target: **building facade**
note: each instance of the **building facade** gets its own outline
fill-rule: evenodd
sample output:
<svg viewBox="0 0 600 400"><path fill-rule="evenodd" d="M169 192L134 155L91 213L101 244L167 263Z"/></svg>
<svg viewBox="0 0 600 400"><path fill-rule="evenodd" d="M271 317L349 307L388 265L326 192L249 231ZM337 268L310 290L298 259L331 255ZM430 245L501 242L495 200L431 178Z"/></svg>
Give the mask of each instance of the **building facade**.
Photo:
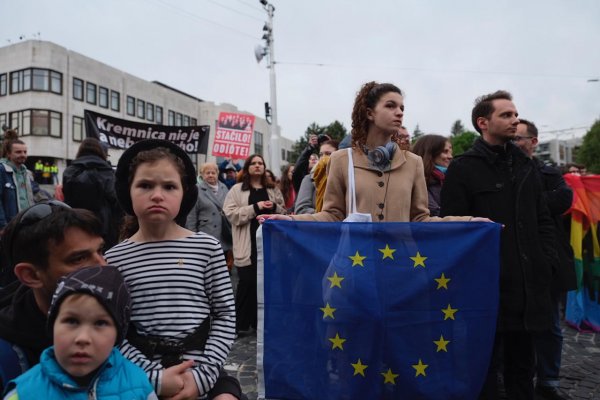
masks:
<svg viewBox="0 0 600 400"><path fill-rule="evenodd" d="M217 104L199 98L156 81L147 81L50 42L37 40L28 40L0 48L0 127L4 126L17 129L19 136L28 146L29 157L27 165L31 169L37 160L58 164L60 176L69 162L74 159L80 143L85 137L84 110L89 110L127 120L152 124L181 126L210 125L208 154L191 155L195 163L200 164L207 161L219 161L210 155L217 120L220 112L252 114L239 110L232 104ZM261 153L270 166L270 126L264 118L256 115L250 153ZM287 156L292 148L293 141L282 137L280 141L281 155L280 164L285 165ZM110 149L110 161L115 165L123 151Z"/></svg>
<svg viewBox="0 0 600 400"><path fill-rule="evenodd" d="M559 166L563 166L569 163L575 162L575 158L577 150L582 145L582 138L575 138L563 140L557 138L549 140L541 141L536 148L534 155L538 158L545 162Z"/></svg>

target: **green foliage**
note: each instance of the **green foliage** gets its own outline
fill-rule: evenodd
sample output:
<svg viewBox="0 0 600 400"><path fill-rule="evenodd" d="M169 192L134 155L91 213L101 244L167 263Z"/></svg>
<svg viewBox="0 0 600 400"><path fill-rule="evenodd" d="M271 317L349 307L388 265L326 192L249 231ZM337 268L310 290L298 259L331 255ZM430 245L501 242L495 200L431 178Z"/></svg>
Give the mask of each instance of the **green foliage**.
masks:
<svg viewBox="0 0 600 400"><path fill-rule="evenodd" d="M465 127L464 126L460 120L456 120L453 124L451 128L451 134L452 136L456 136L464 132L465 131Z"/></svg>
<svg viewBox="0 0 600 400"><path fill-rule="evenodd" d="M419 125L418 123L414 129L412 136L413 137L413 141L424 134L424 132L420 130Z"/></svg>
<svg viewBox="0 0 600 400"><path fill-rule="evenodd" d="M600 174L600 120L597 120L583 138L583 142L581 146L578 150L576 158L577 162L585 165L587 169L588 173Z"/></svg>
<svg viewBox="0 0 600 400"><path fill-rule="evenodd" d="M306 130L304 136L297 140L293 145L290 157L290 163L295 163L302 152L308 144L308 140L311 134L321 135L322 134L326 134L335 140L341 141L348 133L347 130L342 123L337 120L325 126L320 126L314 122L309 125Z"/></svg>
<svg viewBox="0 0 600 400"><path fill-rule="evenodd" d="M453 135L450 139L452 144L453 152L453 156L459 155L463 153L471 147L474 142L479 136L476 132L470 131L465 131L457 135Z"/></svg>

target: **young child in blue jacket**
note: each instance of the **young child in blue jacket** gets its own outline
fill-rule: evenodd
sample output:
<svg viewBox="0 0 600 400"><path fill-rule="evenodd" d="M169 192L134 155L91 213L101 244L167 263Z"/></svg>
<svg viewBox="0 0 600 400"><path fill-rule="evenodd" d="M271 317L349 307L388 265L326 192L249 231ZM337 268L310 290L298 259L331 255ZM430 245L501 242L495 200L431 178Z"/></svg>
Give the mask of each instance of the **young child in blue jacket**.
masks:
<svg viewBox="0 0 600 400"><path fill-rule="evenodd" d="M125 336L129 321L131 305L130 295L121 275L114 266L94 266L84 268L69 274L60 281L54 294L49 312L48 327L53 329L53 346L44 350L41 356L40 363L8 384L5 400L54 399L157 399L148 379L143 370L123 357L115 346L119 345Z"/></svg>

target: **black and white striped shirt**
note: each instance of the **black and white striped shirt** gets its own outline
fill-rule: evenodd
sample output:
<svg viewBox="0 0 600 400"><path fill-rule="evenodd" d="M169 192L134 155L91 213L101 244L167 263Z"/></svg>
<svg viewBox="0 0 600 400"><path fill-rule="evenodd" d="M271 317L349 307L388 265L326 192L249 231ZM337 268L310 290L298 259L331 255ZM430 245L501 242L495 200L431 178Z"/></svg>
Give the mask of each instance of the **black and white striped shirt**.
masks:
<svg viewBox="0 0 600 400"><path fill-rule="evenodd" d="M210 314L211 327L204 351L190 349L183 358L198 361L192 371L202 398L214 386L222 366L231 348L235 335L235 306L231 283L220 242L211 236L199 232L182 239L140 243L126 240L107 251L105 257L109 264L119 268L130 290L132 301L131 327L136 329L139 334L157 336L172 339L174 343L190 335ZM160 394L160 384L163 368L160 364L160 354L150 360L125 340L120 349L124 356L141 367L147 372L156 392Z"/></svg>

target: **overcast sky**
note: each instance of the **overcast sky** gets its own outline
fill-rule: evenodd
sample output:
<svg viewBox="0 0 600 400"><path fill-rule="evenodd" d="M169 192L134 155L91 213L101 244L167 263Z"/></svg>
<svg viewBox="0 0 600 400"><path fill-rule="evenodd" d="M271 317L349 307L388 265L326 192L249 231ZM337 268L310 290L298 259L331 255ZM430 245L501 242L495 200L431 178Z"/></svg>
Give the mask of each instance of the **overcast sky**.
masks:
<svg viewBox="0 0 600 400"><path fill-rule="evenodd" d="M535 122L542 132L560 130L561 137L580 136L600 115L600 82L587 82L600 77L600 1L596 0L455 0L270 0L275 7L274 27L278 114L283 136L297 140L313 121L323 126L338 119L350 130L350 115L355 94L363 83L371 80L394 83L405 92L405 124L411 133L417 124L423 132L448 135L453 122L458 119L470 130L470 113L474 99L479 95L501 89L510 90L521 115ZM264 59L259 65L254 58L254 46L262 43L262 28L268 16L257 0L0 0L0 42L4 45L17 42L22 34L29 39L39 32L42 40L50 41L147 80L157 80L206 100L234 104L241 110L264 116L264 102L269 100L269 72Z"/></svg>

